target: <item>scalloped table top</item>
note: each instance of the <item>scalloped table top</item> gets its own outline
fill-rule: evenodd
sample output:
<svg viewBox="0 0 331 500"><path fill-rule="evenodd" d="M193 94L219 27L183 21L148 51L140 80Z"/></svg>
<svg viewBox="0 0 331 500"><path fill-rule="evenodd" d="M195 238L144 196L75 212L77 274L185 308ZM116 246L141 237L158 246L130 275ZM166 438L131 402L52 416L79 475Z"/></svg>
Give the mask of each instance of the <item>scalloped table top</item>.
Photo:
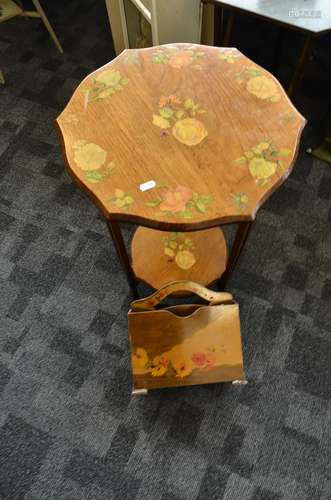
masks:
<svg viewBox="0 0 331 500"><path fill-rule="evenodd" d="M234 221L253 220L259 207L288 176L296 159L301 133L306 122L290 101L278 81L269 73L235 49L186 44L175 44L141 49L124 51L115 59L90 75L78 86L66 108L56 120L62 137L68 170L109 219L126 220L161 229L196 229ZM142 191L140 186L150 181L155 181L155 187Z"/></svg>

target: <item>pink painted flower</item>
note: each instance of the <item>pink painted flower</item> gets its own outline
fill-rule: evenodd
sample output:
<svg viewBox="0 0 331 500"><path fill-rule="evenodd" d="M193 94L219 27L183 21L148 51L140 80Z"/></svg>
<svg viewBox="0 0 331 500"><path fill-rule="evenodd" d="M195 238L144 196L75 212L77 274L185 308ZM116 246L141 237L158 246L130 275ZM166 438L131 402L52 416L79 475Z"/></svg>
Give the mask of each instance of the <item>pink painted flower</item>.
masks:
<svg viewBox="0 0 331 500"><path fill-rule="evenodd" d="M160 205L160 210L165 211L176 213L185 210L187 202L191 200L193 194L191 190L187 187L178 185L174 190L169 189L164 193L162 197L162 201Z"/></svg>
<svg viewBox="0 0 331 500"><path fill-rule="evenodd" d="M202 352L196 352L191 356L192 361L196 366L201 367L205 366L205 365L207 361L206 355Z"/></svg>

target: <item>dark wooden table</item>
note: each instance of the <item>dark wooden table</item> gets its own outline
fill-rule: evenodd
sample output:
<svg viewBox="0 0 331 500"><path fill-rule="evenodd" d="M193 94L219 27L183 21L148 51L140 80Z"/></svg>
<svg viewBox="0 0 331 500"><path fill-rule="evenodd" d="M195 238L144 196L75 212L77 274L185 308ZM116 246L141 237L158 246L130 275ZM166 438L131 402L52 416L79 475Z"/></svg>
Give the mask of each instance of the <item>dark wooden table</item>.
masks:
<svg viewBox="0 0 331 500"><path fill-rule="evenodd" d="M235 17L238 12L264 19L273 23L279 25L279 35L277 41L277 52L274 59L274 64L276 68L281 57L282 43L282 27L297 30L304 34L304 44L287 91L288 95L292 96L303 78L306 65L311 55L316 38L323 34L331 31L331 0L300 0L295 3L291 0L204 0L205 3L212 3L219 8L227 8L230 12L223 43L224 46L229 46L235 21ZM215 38L219 37L220 24L218 15L215 15Z"/></svg>

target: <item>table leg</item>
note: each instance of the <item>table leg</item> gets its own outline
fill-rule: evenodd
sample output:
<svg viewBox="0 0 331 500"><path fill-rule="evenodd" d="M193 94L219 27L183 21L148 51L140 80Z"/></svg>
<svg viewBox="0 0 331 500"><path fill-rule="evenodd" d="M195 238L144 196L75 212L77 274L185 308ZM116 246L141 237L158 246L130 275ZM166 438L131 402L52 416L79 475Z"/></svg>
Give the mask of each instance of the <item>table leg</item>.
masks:
<svg viewBox="0 0 331 500"><path fill-rule="evenodd" d="M277 35L276 39L274 55L272 67L272 71L274 75L274 76L278 77L279 69L283 51L284 33L284 30L282 26L278 26L277 29Z"/></svg>
<svg viewBox="0 0 331 500"><path fill-rule="evenodd" d="M232 31L234 23L235 17L235 12L233 9L230 11L229 18L227 24L225 35L224 39L223 44L224 47L228 47L231 39Z"/></svg>
<svg viewBox="0 0 331 500"><path fill-rule="evenodd" d="M128 282L134 298L139 298L137 287L137 281L130 262L129 258L120 228L119 223L112 221L107 221L108 228L111 236L113 240L115 247L117 253L122 266L126 274Z"/></svg>
<svg viewBox="0 0 331 500"><path fill-rule="evenodd" d="M228 280L235 268L237 262L242 251L244 246L253 223L254 222L238 222L238 227L233 244L231 250L226 269L221 278L219 284L220 282L221 289L225 287Z"/></svg>
<svg viewBox="0 0 331 500"><path fill-rule="evenodd" d="M297 89L303 78L306 64L308 61L311 55L314 43L314 36L310 33L306 38L300 57L298 64L287 91L288 96L292 96Z"/></svg>

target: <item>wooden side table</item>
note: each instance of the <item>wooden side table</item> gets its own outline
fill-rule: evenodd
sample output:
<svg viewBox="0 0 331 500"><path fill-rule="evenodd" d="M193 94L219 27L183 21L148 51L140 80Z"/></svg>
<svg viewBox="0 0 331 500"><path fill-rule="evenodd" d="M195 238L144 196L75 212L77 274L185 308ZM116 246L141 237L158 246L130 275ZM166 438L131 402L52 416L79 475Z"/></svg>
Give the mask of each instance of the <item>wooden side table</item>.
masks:
<svg viewBox="0 0 331 500"><path fill-rule="evenodd" d="M119 257L135 297L137 280L141 280L156 288L171 280L188 279L207 285L220 278L223 287L234 268L260 206L287 178L294 164L305 120L294 107L275 78L236 50L188 44L175 44L136 50L127 50L111 62L87 77L76 90L67 106L56 121L62 140L68 171L104 214ZM126 250L118 223L123 221L138 224L131 246L131 260ZM238 223L236 236L228 258L225 239L220 225Z"/></svg>

